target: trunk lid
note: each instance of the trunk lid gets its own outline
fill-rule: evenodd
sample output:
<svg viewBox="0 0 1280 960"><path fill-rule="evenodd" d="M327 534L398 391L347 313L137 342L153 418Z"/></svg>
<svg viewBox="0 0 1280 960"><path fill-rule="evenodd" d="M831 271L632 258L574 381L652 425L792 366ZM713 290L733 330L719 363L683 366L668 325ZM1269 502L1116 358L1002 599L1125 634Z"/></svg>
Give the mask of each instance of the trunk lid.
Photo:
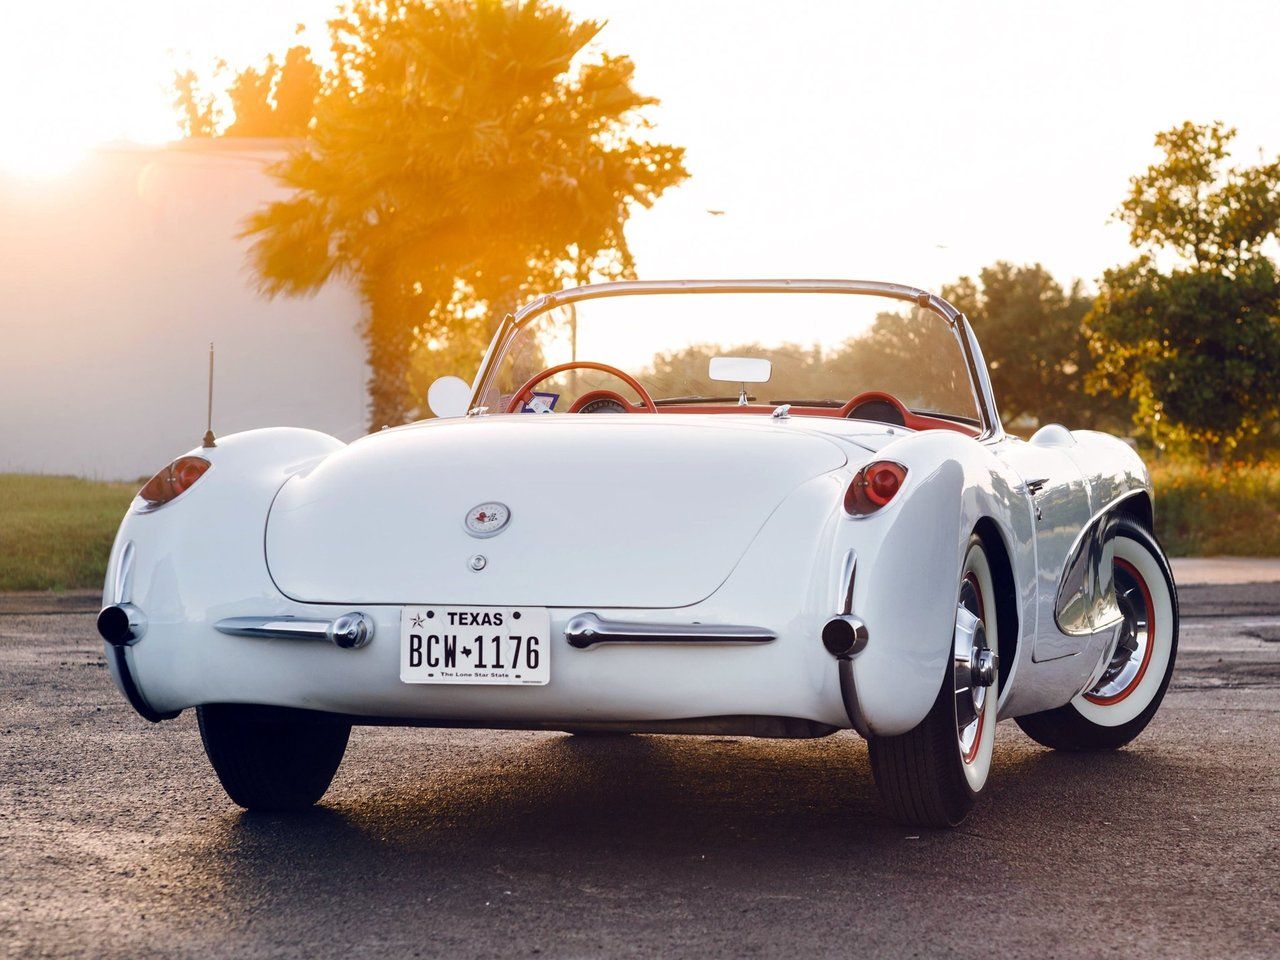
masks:
<svg viewBox="0 0 1280 960"><path fill-rule="evenodd" d="M279 490L266 529L266 556L271 575L282 592L298 601L331 603L437 603L560 606L674 607L693 604L712 594L727 577L772 511L801 483L845 464L845 449L819 434L765 423L726 422L688 416L597 415L588 417L520 416L438 421L374 434L332 454L307 474L293 477ZM469 534L465 521L472 510L492 501L507 506L511 518L501 531L481 539ZM471 570L468 560L479 553L487 560L482 572Z"/></svg>

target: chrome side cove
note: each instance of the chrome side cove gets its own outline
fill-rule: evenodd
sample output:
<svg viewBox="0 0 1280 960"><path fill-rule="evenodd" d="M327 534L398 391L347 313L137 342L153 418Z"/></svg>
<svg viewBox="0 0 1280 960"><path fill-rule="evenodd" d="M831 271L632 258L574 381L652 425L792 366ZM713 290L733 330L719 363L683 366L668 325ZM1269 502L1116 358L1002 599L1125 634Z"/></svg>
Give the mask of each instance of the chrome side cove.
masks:
<svg viewBox="0 0 1280 960"><path fill-rule="evenodd" d="M331 620L288 617L237 617L221 619L214 626L218 631L228 635L264 639L299 639L331 642L344 649L357 649L368 645L374 634L374 621L364 613L352 612Z"/></svg>
<svg viewBox="0 0 1280 960"><path fill-rule="evenodd" d="M1145 492L1139 489L1130 491L1117 498L1092 517L1079 534L1071 550L1061 575L1054 608L1056 624L1063 633L1072 636L1085 636L1120 624L1123 617L1116 598L1113 574L1114 548L1113 542L1117 520L1117 507L1130 497Z"/></svg>
<svg viewBox="0 0 1280 960"><path fill-rule="evenodd" d="M663 624L611 621L602 619L593 613L583 613L572 618L565 627L565 636L570 645L579 649L585 649L600 643L676 643L699 644L757 644L771 642L777 638L773 632L759 627L709 624Z"/></svg>

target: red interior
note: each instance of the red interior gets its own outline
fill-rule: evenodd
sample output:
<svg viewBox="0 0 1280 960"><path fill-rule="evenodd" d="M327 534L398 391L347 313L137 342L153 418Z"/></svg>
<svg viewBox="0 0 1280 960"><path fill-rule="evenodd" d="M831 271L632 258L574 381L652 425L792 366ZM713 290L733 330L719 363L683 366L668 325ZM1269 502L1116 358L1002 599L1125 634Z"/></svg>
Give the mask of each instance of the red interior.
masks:
<svg viewBox="0 0 1280 960"><path fill-rule="evenodd" d="M606 390L594 390L582 395L572 405L569 412L575 413L592 400L604 397L618 400L628 412L640 413L739 414L771 415L777 407L770 404L714 404L700 403L655 405L646 390L633 377L609 365L587 361L577 361L549 368L527 381L513 396L507 407L508 414L517 411L531 395L534 386L553 375L574 368L599 370L617 376L634 389L641 398L641 406L626 402L619 394ZM905 427L917 431L935 429L951 430L975 437L980 433L975 426L937 417L918 414L908 409L893 395L880 391L866 391L855 396L840 408L791 404L793 415L846 419L856 407L869 401L883 401L895 407L901 416Z"/></svg>
<svg viewBox="0 0 1280 960"><path fill-rule="evenodd" d="M770 414L776 409L773 405L751 404L746 406L706 404L691 404L687 405L663 405L658 408L659 413ZM895 400L891 400L902 410L905 427L912 430L947 429L976 437L980 431L974 426L945 419L917 414L908 410ZM792 404L791 411L794 416L807 416L826 417L839 419L844 417L840 409L828 407L811 407Z"/></svg>

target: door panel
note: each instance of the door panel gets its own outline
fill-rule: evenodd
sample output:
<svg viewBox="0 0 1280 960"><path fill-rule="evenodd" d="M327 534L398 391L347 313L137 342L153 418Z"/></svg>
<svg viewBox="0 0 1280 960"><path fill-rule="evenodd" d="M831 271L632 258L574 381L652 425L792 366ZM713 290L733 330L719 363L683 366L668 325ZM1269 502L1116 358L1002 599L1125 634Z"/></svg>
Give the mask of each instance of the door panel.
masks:
<svg viewBox="0 0 1280 960"><path fill-rule="evenodd" d="M1037 581L1037 619L1034 632L1033 660L1043 661L1079 653L1089 638L1088 634L1076 635L1063 633L1057 622L1087 623L1091 616L1092 591L1087 588L1088 577L1083 569L1079 570L1080 589L1074 592L1069 584L1064 596L1065 605L1059 617L1055 609L1064 573L1081 536L1091 517L1090 497L1083 474L1073 460L1060 449L1011 439L995 452L1021 476L1024 482L1043 481L1035 495L1023 487L1034 514Z"/></svg>

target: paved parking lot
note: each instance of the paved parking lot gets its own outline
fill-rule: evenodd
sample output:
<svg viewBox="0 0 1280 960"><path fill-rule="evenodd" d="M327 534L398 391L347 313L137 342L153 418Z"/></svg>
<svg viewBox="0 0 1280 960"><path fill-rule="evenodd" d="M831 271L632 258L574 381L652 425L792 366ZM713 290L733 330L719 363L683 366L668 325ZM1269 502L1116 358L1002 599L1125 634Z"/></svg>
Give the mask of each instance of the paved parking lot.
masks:
<svg viewBox="0 0 1280 960"><path fill-rule="evenodd" d="M1275 957L1280 941L1280 586L1195 587L1184 591L1183 649L1173 688L1153 727L1129 749L1105 756L1061 756L1037 747L1010 724L1002 725L989 796L961 831L917 834L888 822L878 811L864 745L850 733L810 742L676 738L577 739L555 734L359 728L324 807L300 818L242 814L225 798L203 756L192 714L155 727L134 716L112 687L92 627L94 604L90 598L0 597L0 957L30 956L640 956Z"/></svg>

